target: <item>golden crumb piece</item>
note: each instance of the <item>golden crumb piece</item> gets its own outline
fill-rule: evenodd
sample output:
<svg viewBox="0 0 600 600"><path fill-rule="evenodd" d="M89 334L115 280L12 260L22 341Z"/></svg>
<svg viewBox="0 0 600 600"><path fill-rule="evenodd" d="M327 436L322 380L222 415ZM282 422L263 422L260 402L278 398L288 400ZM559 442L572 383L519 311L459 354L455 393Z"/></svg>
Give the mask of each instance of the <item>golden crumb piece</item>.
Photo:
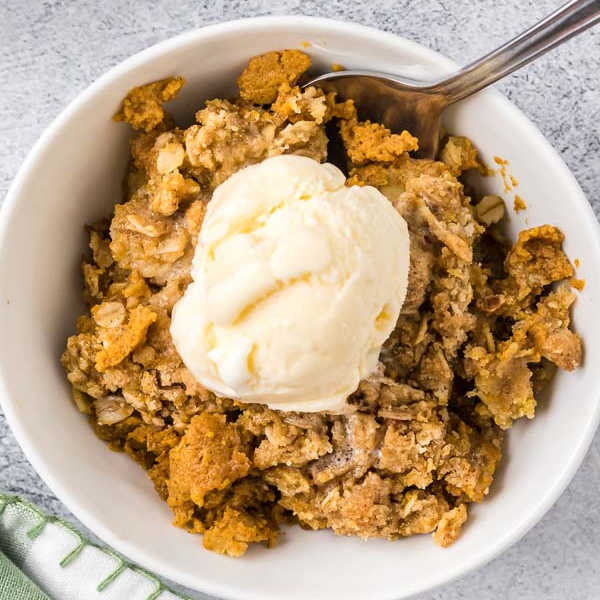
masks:
<svg viewBox="0 0 600 600"><path fill-rule="evenodd" d="M90 240L89 245L91 250L92 250L94 262L100 267L104 269L110 267L114 261L110 252L109 240L101 236L97 231L91 230L90 233Z"/></svg>
<svg viewBox="0 0 600 600"><path fill-rule="evenodd" d="M226 507L222 517L210 528L204 533L203 542L204 547L215 552L233 557L240 557L247 551L249 544L255 542L266 542L268 547L274 547L277 537L277 529L265 518L230 508Z"/></svg>
<svg viewBox="0 0 600 600"><path fill-rule="evenodd" d="M542 356L566 371L573 371L581 365L582 359L582 345L580 337L572 331L567 328L559 328L554 331L546 332L536 339L536 345L539 346Z"/></svg>
<svg viewBox="0 0 600 600"><path fill-rule="evenodd" d="M286 153L307 156L319 161L325 160L327 150L327 137L324 132L324 127L313 120L312 116L300 114L298 121L288 123L281 128L282 115L245 103L234 103L224 100L207 101L205 108L195 115L199 125L193 125L186 130L184 137L187 158L191 166L189 170L196 180L207 186L211 190L241 168L259 162L267 157ZM303 97L308 100L306 104L302 103L301 111L320 104L319 99L313 106L308 89Z"/></svg>
<svg viewBox="0 0 600 600"><path fill-rule="evenodd" d="M286 82L280 86L277 98L271 108L274 112L292 122L297 122L301 120L309 120L314 121L318 124L323 123L331 117L332 108L329 97L315 87L309 87L302 92L298 86L292 88Z"/></svg>
<svg viewBox="0 0 600 600"><path fill-rule="evenodd" d="M404 432L406 428L392 423L387 429L386 433L381 446L381 457L379 463L380 467L391 472L400 473L408 472L411 469L418 467L419 452L420 448L412 431Z"/></svg>
<svg viewBox="0 0 600 600"><path fill-rule="evenodd" d="M583 279L571 278L570 282L572 287L577 290L581 292L584 289L585 285L585 280Z"/></svg>
<svg viewBox="0 0 600 600"><path fill-rule="evenodd" d="M569 310L575 300L575 296L569 289L567 285L561 285L538 303L536 310L528 319L524 319L523 325L529 327L529 333L537 349L542 356L564 370L571 371L579 367L582 361L582 345L580 337L569 329L570 319Z"/></svg>
<svg viewBox="0 0 600 600"><path fill-rule="evenodd" d="M387 185L389 181L389 176L386 169L376 164L371 164L359 169L355 168L351 169L350 174L346 181L346 186L360 186L371 185L375 187L382 187ZM374 167L371 170L370 167Z"/></svg>
<svg viewBox="0 0 600 600"><path fill-rule="evenodd" d="M311 61L307 54L298 50L274 51L252 58L237 81L242 99L257 104L270 104L276 99L279 87L285 83L293 87L302 74L310 67Z"/></svg>
<svg viewBox="0 0 600 600"><path fill-rule="evenodd" d="M188 229L193 235L197 235L200 231L206 211L206 206L203 201L197 200L199 201L192 202L185 213L184 219Z"/></svg>
<svg viewBox="0 0 600 600"><path fill-rule="evenodd" d="M326 435L315 431L302 432L295 426L277 420L266 428L267 438L262 441L255 451L253 460L256 467L263 469L282 463L290 466L303 465L331 451L331 445Z"/></svg>
<svg viewBox="0 0 600 600"><path fill-rule="evenodd" d="M463 498L476 502L481 502L489 492L489 488L492 483L494 474L501 457L501 450L502 433L492 423L490 417L480 420L483 429L481 433L470 427L454 415L450 415L450 430L445 440L447 444L444 452L446 456L438 467L437 479L444 479L446 488L453 496Z"/></svg>
<svg viewBox="0 0 600 600"><path fill-rule="evenodd" d="M213 490L224 490L237 480L248 474L251 464L246 454L246 449L237 426L226 422L225 415L204 413L194 417L177 447L170 452L170 473L168 483L168 503L175 515L175 524L181 527L188 527L196 507L202 507L207 493Z"/></svg>
<svg viewBox="0 0 600 600"><path fill-rule="evenodd" d="M334 62L333 64L332 62L331 68L332 72L338 72L346 70L346 69L343 65Z"/></svg>
<svg viewBox="0 0 600 600"><path fill-rule="evenodd" d="M301 493L306 493L310 491L310 484L309 480L302 472L299 468L290 467L285 465L282 465L265 471L264 475L265 481L274 486L283 494L287 496L292 496Z"/></svg>
<svg viewBox="0 0 600 600"><path fill-rule="evenodd" d="M475 392L492 414L497 425L503 429L507 429L511 426L513 421L524 416L530 419L534 417L536 402L533 392L531 370L527 367L528 357L519 355L519 345L513 342L508 344L507 348L496 354L489 354L481 347L473 348L466 353L467 358L474 362L476 371L475 382Z"/></svg>
<svg viewBox="0 0 600 600"><path fill-rule="evenodd" d="M105 273L105 269L92 265L84 261L81 266L84 283L84 293L87 304L90 304L92 299L97 300L102 297L101 282L102 277Z"/></svg>
<svg viewBox="0 0 600 600"><path fill-rule="evenodd" d="M151 294L150 289L145 280L138 271L133 270L129 276L127 284L123 289L122 293L125 298L137 298L139 299L149 297Z"/></svg>
<svg viewBox="0 0 600 600"><path fill-rule="evenodd" d="M432 211L422 199L419 199L419 212L428 225L433 235L434 235L461 260L467 263L471 263L473 258L472 248L467 241L449 229L446 224L436 218Z"/></svg>
<svg viewBox="0 0 600 600"><path fill-rule="evenodd" d="M357 110L353 100L352 99L348 99L342 102L338 102L336 98L336 93L331 92L327 94L327 98L330 109L330 117L345 120L356 120L357 116Z"/></svg>
<svg viewBox="0 0 600 600"><path fill-rule="evenodd" d="M361 122L354 120L343 120L340 124L341 136L348 155L353 164L357 166L370 162L391 162L404 154L418 149L418 140L407 131L397 134L392 134L390 130L378 123L373 123L369 121Z"/></svg>
<svg viewBox="0 0 600 600"><path fill-rule="evenodd" d="M488 173L486 168L479 159L477 150L472 143L470 139L462 136L451 136L446 143L441 152L440 158L449 168L451 173L456 177L460 176L465 170L475 169L484 175Z"/></svg>
<svg viewBox="0 0 600 600"><path fill-rule="evenodd" d="M437 528L433 535L434 542L438 545L445 548L451 545L458 539L462 525L464 524L467 518L467 508L465 504L460 505L444 513L438 524Z"/></svg>
<svg viewBox="0 0 600 600"><path fill-rule="evenodd" d="M151 160L155 158L155 165L153 165L158 173L162 175L175 171L183 164L185 157L185 149L178 136L170 132L166 132L159 135L154 142L150 158ZM148 173L153 171L146 166Z"/></svg>
<svg viewBox="0 0 600 600"><path fill-rule="evenodd" d="M535 289L559 280L572 277L574 273L573 268L562 249L562 243L565 237L558 228L550 225L544 225L526 230L520 231L516 244L507 256L505 263L506 269L522 289Z"/></svg>
<svg viewBox="0 0 600 600"><path fill-rule="evenodd" d="M127 325L113 336L109 336L108 343L96 355L95 367L100 372L106 371L108 368L116 366L122 361L140 344L144 341L147 332L150 325L156 321L157 315L150 308L143 306L138 306L130 312Z"/></svg>
<svg viewBox="0 0 600 600"><path fill-rule="evenodd" d="M513 207L516 213L527 209L527 205L523 199L520 195L516 194L514 200Z"/></svg>
<svg viewBox="0 0 600 600"><path fill-rule="evenodd" d="M151 208L153 211L165 216L169 216L176 212L182 200L196 196L200 193L200 187L196 181L191 178L186 178L177 170L165 174L151 179L149 183L149 190L152 195Z"/></svg>
<svg viewBox="0 0 600 600"><path fill-rule="evenodd" d="M156 490L162 499L166 500L168 495L167 482L169 471L169 451L178 444L180 437L172 426L164 429L159 429L151 425L144 424L137 427L128 434L124 444L124 451L144 468L153 482Z"/></svg>
<svg viewBox="0 0 600 600"><path fill-rule="evenodd" d="M448 172L448 168L443 162L424 159L414 159L407 154L403 154L391 164L381 163L371 163L358 167L353 167L350 172L352 183L347 182L347 186L353 184L371 185L380 189L392 201L405 191L406 186L409 181L424 174L436 177L441 177ZM404 212L399 207L400 213Z"/></svg>
<svg viewBox="0 0 600 600"><path fill-rule="evenodd" d="M110 249L117 265L123 269L136 270L145 278L155 277L159 282L178 260L183 259L187 251L190 261L190 235L179 219L169 218L151 210L149 204L151 187L149 183L144 185L125 203L116 205L110 229L111 242Z"/></svg>
<svg viewBox="0 0 600 600"><path fill-rule="evenodd" d="M124 121L130 124L134 129L149 132L154 129L163 121L165 114L162 104L173 99L178 93L185 82L184 78L179 76L167 78L144 85L132 88L123 101L121 108L113 117L115 121Z"/></svg>

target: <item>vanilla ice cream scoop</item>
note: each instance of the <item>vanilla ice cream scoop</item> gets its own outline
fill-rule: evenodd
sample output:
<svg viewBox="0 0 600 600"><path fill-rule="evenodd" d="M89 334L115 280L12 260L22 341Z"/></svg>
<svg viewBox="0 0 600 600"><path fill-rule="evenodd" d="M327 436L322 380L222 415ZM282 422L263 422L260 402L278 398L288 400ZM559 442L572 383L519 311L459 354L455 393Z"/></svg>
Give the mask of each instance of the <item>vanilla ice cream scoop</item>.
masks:
<svg viewBox="0 0 600 600"><path fill-rule="evenodd" d="M283 410L344 412L347 397L356 390L360 380L375 370L381 347L395 325L406 294L409 264L409 237L406 222L385 197L373 187L345 186L345 175L335 166L299 156L286 155L271 158L237 172L215 190L204 220L195 253L192 270L193 281L173 309L171 335L184 363L199 382L218 395Z"/></svg>

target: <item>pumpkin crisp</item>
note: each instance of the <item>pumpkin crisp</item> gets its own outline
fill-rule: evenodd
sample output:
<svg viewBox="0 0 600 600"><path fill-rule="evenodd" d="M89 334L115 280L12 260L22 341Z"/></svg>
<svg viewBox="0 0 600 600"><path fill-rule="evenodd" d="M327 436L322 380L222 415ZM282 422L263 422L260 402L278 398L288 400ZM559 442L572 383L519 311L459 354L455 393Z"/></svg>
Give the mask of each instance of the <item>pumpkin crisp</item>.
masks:
<svg viewBox="0 0 600 600"><path fill-rule="evenodd" d="M88 416L98 437L137 460L174 513L174 525L202 534L205 548L238 557L254 542L275 546L281 523L296 523L307 529L331 528L336 534L392 539L431 532L436 543L445 548L458 538L471 502L481 502L489 492L502 454L504 432L518 418L535 416L536 399L557 368L573 370L582 363L582 343L570 325L573 269L562 249L563 235L555 226L543 225L521 232L513 246L502 235L505 207L502 198L469 193L459 178L470 169L486 172L470 139L449 136L436 161L414 158L419 141L407 132L393 133L377 123L359 121L352 101L343 102L315 87L302 90L297 84L310 65L310 57L295 49L254 57L239 78L240 98L209 100L196 112L196 123L185 129L177 127L161 105L176 96L184 81L174 77L132 89L114 119L127 122L135 129L124 193L109 219L89 226L90 252L82 264L86 313L77 320L77 333L69 338L62 359L77 407ZM342 147L331 155L343 155L349 184L376 186L409 223L411 250L409 287L400 318L382 350L378 367L349 398L349 414L283 412L215 396L195 380L179 357L169 334L171 310L189 284L191 261L208 202L214 189L239 169L279 154L296 154L327 161L332 127L339 128Z"/></svg>

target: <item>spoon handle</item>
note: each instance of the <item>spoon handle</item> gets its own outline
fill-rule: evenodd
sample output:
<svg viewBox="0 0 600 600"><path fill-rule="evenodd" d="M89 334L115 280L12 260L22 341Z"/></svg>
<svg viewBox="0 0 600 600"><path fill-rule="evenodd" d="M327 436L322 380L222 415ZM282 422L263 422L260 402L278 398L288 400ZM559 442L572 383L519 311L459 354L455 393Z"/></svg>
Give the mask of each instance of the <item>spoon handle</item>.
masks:
<svg viewBox="0 0 600 600"><path fill-rule="evenodd" d="M443 94L452 103L467 97L491 84L540 56L549 50L597 23L600 22L600 0L571 0L548 16L507 43L478 60L466 66L454 75L431 86L431 90Z"/></svg>

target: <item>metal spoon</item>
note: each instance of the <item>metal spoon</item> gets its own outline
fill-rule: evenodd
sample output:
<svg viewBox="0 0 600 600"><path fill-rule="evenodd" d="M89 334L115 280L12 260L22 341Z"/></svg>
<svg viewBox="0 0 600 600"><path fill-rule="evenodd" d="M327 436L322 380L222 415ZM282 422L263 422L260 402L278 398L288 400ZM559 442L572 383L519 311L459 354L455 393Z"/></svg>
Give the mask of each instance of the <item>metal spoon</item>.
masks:
<svg viewBox="0 0 600 600"><path fill-rule="evenodd" d="M419 138L420 156L430 158L436 157L440 136L441 114L446 107L477 92L535 59L556 46L600 21L600 0L572 0L532 27L491 53L461 69L456 74L434 82L425 82L385 73L365 70L351 70L327 73L312 80L306 86L317 85L326 91L335 91L341 100L354 99L360 118L381 123L393 131L407 130Z"/></svg>

